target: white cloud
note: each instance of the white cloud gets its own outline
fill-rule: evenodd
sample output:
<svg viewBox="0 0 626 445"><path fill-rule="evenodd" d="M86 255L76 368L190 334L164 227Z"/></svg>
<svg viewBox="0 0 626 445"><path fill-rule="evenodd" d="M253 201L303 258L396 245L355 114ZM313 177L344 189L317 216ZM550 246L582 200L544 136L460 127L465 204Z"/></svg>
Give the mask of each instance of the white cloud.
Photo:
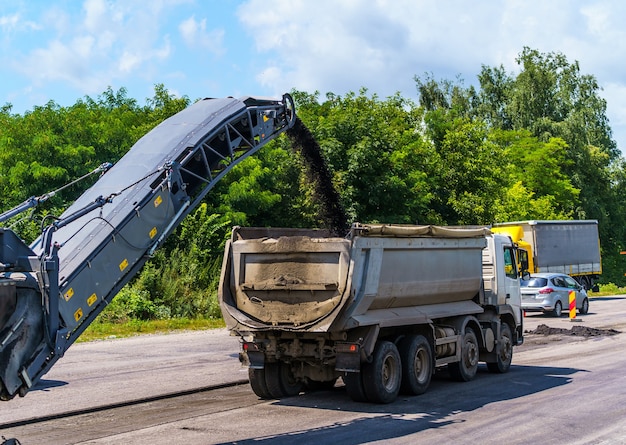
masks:
<svg viewBox="0 0 626 445"><path fill-rule="evenodd" d="M220 55L224 53L223 43L224 37L224 29L215 29L207 31L206 18L199 21L195 20L195 16L192 16L180 23L178 28L181 35L186 44L190 47L201 47L217 55Z"/></svg>
<svg viewBox="0 0 626 445"><path fill-rule="evenodd" d="M83 5L83 9L85 12L85 17L83 23L83 25L88 32L96 32L109 22L108 17L110 16L110 12L109 8L104 0L86 0Z"/></svg>
<svg viewBox="0 0 626 445"><path fill-rule="evenodd" d="M15 28L18 24L20 19L19 14L12 14L10 15L0 16L0 27L4 30L10 30Z"/></svg>
<svg viewBox="0 0 626 445"><path fill-rule="evenodd" d="M626 148L626 84L622 83L609 83L603 87L602 97L607 101L607 113L610 118L610 124L614 134L613 133L614 138L618 143L619 148L623 150Z"/></svg>
<svg viewBox="0 0 626 445"><path fill-rule="evenodd" d="M140 65L142 61L142 57L136 53L132 53L126 50L119 59L119 63L118 65L119 71L123 73L127 73L131 72L136 69Z"/></svg>
<svg viewBox="0 0 626 445"><path fill-rule="evenodd" d="M160 63L169 57L172 49L168 36L163 34L160 26L163 14L167 13L168 4L161 1L150 2L126 1L85 0L80 14L73 16L55 6L41 13L41 28L51 34L47 42L16 58L13 68L32 80L37 87L51 81L61 81L71 85L83 94L99 93L117 80L124 80L135 74L144 75L149 71L151 65ZM172 4L178 4L179 0L173 0Z"/></svg>
<svg viewBox="0 0 626 445"><path fill-rule="evenodd" d="M385 96L399 91L408 97L416 98L413 76L432 72L436 78L454 79L459 74L469 84L475 84L482 65L503 66L511 73L519 70L515 60L525 46L544 53L555 52L564 54L570 62L579 61L582 74L592 74L605 89L615 90L611 85L626 85L626 29L622 26L626 15L626 3L603 0L585 2L529 0L510 0L506 2L451 0L445 2L404 0L384 1L349 0L338 2L334 0L318 0L314 2L275 0L268 9L264 0L248 0L238 8L238 18L254 40L257 53L259 81L278 94L291 88L340 94L366 87L373 93ZM626 134L615 126L626 125L615 97L609 97L609 117L616 134ZM626 139L622 139L620 146L626 147Z"/></svg>

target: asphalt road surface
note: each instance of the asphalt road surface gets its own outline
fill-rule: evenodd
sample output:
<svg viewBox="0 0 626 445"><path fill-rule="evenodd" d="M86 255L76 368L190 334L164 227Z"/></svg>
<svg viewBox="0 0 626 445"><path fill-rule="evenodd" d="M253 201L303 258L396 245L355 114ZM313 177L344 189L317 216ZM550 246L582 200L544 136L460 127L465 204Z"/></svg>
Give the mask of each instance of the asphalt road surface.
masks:
<svg viewBox="0 0 626 445"><path fill-rule="evenodd" d="M246 383L247 373L237 361L238 341L224 330L144 336L74 345L36 388L24 398L0 403L0 437L18 440L22 445L45 444L215 444L226 443L249 444L389 444L440 443L469 444L626 444L626 296L592 299L589 315L578 315L575 321L538 314L525 317L526 343L516 349L510 372L502 375L490 374L482 364L476 379L467 383L452 382L444 370L436 375L427 393L420 396L402 397L387 406L351 402L340 382L332 390L305 394L279 401L258 399ZM566 332L554 335L537 334L540 325ZM572 335L575 330L587 335Z"/></svg>

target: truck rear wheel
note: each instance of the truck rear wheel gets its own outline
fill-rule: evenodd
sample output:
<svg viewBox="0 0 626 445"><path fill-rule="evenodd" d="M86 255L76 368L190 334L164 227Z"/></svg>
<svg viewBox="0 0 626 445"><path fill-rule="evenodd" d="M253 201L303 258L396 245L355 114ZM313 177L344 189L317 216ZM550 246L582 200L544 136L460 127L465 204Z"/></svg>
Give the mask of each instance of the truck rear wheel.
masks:
<svg viewBox="0 0 626 445"><path fill-rule="evenodd" d="M373 358L371 363L367 363L362 366L363 380L363 384L365 392L369 401L376 403L390 403L396 399L400 389L402 374L401 359L397 348L394 343L387 341L378 341L374 349Z"/></svg>
<svg viewBox="0 0 626 445"><path fill-rule="evenodd" d="M476 335L472 329L468 327L465 331L462 341L461 348L461 358L459 362L451 363L448 364L448 369L452 378L457 381L466 382L471 380L475 377L478 368L479 354L479 347Z"/></svg>
<svg viewBox="0 0 626 445"><path fill-rule="evenodd" d="M291 368L289 364L282 362L277 362L275 363L266 363L265 368L265 379L268 390L272 397L279 399L283 397L291 397L299 394L303 387L302 382L297 381L291 370Z"/></svg>
<svg viewBox="0 0 626 445"><path fill-rule="evenodd" d="M500 336L496 362L487 363L488 371L495 373L506 373L510 369L513 353L513 341L511 329L507 323L502 323L500 329Z"/></svg>
<svg viewBox="0 0 626 445"><path fill-rule="evenodd" d="M250 385L253 391L256 395L262 399L268 399L273 398L269 391L267 387L265 373L265 369L255 369L249 368L248 371Z"/></svg>
<svg viewBox="0 0 626 445"><path fill-rule="evenodd" d="M432 351L431 347L427 339L421 335L412 335L404 338L399 345L399 350L402 363L402 381L400 391L404 394L420 395L426 392L431 380L433 370Z"/></svg>
<svg viewBox="0 0 626 445"><path fill-rule="evenodd" d="M353 401L358 402L368 402L368 398L365 392L361 372L350 372L345 374L342 378L345 384L347 392L349 396Z"/></svg>

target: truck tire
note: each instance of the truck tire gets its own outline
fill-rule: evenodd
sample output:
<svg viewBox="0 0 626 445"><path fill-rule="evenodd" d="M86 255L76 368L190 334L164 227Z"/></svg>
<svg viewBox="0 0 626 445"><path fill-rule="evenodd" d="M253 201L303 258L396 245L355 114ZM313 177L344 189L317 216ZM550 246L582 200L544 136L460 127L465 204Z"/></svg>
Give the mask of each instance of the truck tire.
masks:
<svg viewBox="0 0 626 445"><path fill-rule="evenodd" d="M369 401L365 392L361 372L350 372L345 374L342 378L345 384L347 392L349 396L353 401L358 402L362 402L364 403Z"/></svg>
<svg viewBox="0 0 626 445"><path fill-rule="evenodd" d="M433 371L432 350L431 346L427 339L421 335L411 335L406 337L399 343L398 347L402 363L402 376L400 392L404 394L415 395L423 394L428 389L431 379Z"/></svg>
<svg viewBox="0 0 626 445"><path fill-rule="evenodd" d="M488 362L487 365L488 370L493 373L505 373L509 371L511 365L513 353L513 341L511 329L507 323L502 323L500 329L500 336L496 362Z"/></svg>
<svg viewBox="0 0 626 445"><path fill-rule="evenodd" d="M395 344L389 341L380 341L376 343L373 355L372 362L364 364L362 368L364 389L368 399L371 402L384 404L393 402L396 398L399 392L402 378L402 369L400 356L397 348Z"/></svg>
<svg viewBox="0 0 626 445"><path fill-rule="evenodd" d="M262 399L271 399L272 397L267 387L265 373L265 369L255 369L249 368L248 371L250 385L253 391L256 395Z"/></svg>
<svg viewBox="0 0 626 445"><path fill-rule="evenodd" d="M462 340L461 349L461 358L459 362L451 363L448 364L448 369L451 376L455 381L466 382L470 381L475 377L478 368L479 354L479 347L477 338L472 328L467 327Z"/></svg>
<svg viewBox="0 0 626 445"><path fill-rule="evenodd" d="M297 381L291 371L291 368L289 364L282 362L277 362L275 363L266 363L265 368L265 379L268 391L273 398L279 399L283 397L291 397L299 394L303 387L302 382Z"/></svg>

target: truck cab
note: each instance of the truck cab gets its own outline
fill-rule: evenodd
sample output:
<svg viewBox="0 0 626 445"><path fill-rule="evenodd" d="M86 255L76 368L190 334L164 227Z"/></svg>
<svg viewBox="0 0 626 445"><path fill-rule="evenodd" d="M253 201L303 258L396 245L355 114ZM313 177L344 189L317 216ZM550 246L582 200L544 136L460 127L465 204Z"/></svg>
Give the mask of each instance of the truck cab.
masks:
<svg viewBox="0 0 626 445"><path fill-rule="evenodd" d="M495 233L487 239L487 247L483 251L483 270L484 294L483 305L498 308L510 308L507 317L512 317L511 325L517 327L516 344L522 344L522 316L520 286L520 280L523 270L519 269L516 246L510 237L499 233Z"/></svg>
<svg viewBox="0 0 626 445"><path fill-rule="evenodd" d="M521 274L527 271L527 272L531 273L535 270L533 258L533 250L531 245L523 239L524 234L522 226L504 226L502 227L494 227L490 230L494 233L501 234L509 236L515 245L516 249L516 257L517 267L520 273Z"/></svg>

